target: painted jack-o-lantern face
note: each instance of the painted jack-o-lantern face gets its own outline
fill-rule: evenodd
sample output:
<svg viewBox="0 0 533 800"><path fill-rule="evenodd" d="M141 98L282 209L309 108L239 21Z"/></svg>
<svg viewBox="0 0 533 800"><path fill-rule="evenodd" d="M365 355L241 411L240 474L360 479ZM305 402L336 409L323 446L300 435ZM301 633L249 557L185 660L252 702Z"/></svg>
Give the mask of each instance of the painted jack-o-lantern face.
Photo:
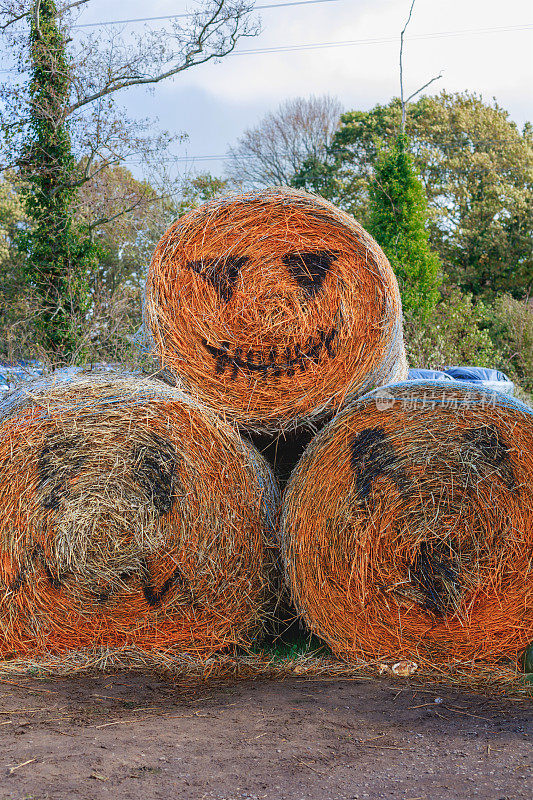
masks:
<svg viewBox="0 0 533 800"><path fill-rule="evenodd" d="M82 379L32 392L33 403L23 403L0 424L0 505L4 511L0 523L0 654L48 650L59 652L92 645L162 647L210 652L246 634L265 600L265 570L270 559L264 503L251 457L230 429L199 412L178 391L149 382L105 378L101 381Z"/></svg>
<svg viewBox="0 0 533 800"><path fill-rule="evenodd" d="M300 192L275 190L212 202L182 218L168 231L158 245L148 275L145 309L163 363L176 371L189 389L210 405L251 427L284 427L297 420L311 419L335 408L349 395L404 375L400 303L396 281L387 260L373 239L353 220L326 202Z"/></svg>
<svg viewBox="0 0 533 800"><path fill-rule="evenodd" d="M298 607L314 631L345 656L382 659L406 658L440 664L463 660L515 657L533 640L533 413L520 403L458 384L414 384L386 387L390 403L384 410L377 391L348 406L314 441L304 455L285 493L283 533L287 574Z"/></svg>

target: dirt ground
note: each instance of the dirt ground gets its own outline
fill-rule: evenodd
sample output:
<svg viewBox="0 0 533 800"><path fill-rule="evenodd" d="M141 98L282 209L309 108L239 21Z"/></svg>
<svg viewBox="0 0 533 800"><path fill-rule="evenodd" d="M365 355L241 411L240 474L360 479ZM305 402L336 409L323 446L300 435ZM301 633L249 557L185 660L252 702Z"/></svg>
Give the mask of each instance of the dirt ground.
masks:
<svg viewBox="0 0 533 800"><path fill-rule="evenodd" d="M382 798L393 800L520 800L533 798L533 706L527 702L461 693L451 689L375 679L291 679L225 684L205 683L185 686L151 673L125 672L57 680L7 679L0 680L0 800L82 799L87 800L174 800L356 800Z"/></svg>

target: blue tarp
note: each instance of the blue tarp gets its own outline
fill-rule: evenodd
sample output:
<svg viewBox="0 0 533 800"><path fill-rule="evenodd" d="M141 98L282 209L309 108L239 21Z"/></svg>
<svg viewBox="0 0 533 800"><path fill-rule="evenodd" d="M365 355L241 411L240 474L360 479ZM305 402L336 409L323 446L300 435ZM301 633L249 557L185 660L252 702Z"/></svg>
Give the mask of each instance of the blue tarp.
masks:
<svg viewBox="0 0 533 800"><path fill-rule="evenodd" d="M469 382L499 391L509 395L514 395L514 385L504 373L495 369L467 366L449 366L441 370L419 369L410 369L408 373L408 380L452 381L457 380ZM0 393L2 394L27 380L38 378L44 374L43 365L37 361L21 361L9 364L0 360ZM57 372L56 375L75 374L81 369L76 367L69 367ZM113 371L118 365L98 364L99 369Z"/></svg>
<svg viewBox="0 0 533 800"><path fill-rule="evenodd" d="M42 363L35 361L19 361L10 363L0 360L0 392L4 393L9 390L14 388L22 382L40 377L44 372Z"/></svg>
<svg viewBox="0 0 533 800"><path fill-rule="evenodd" d="M504 372L495 369L467 366L451 366L445 368L445 372L456 380L466 381L492 389L508 395L514 395L514 384Z"/></svg>
<svg viewBox="0 0 533 800"><path fill-rule="evenodd" d="M25 382L40 378L46 374L44 365L38 361L20 361L9 363L0 360L0 394L16 388ZM55 371L54 373L58 378L67 376L73 376L84 370L80 367L66 367ZM100 372L115 371L120 368L118 364L112 364L100 363L93 366Z"/></svg>
<svg viewBox="0 0 533 800"><path fill-rule="evenodd" d="M426 369L409 369L408 374L408 380L442 380L449 381L454 380L454 378L442 371Z"/></svg>
<svg viewBox="0 0 533 800"><path fill-rule="evenodd" d="M450 366L444 368L445 373L457 380L472 381L509 381L509 378L502 372L498 370L487 368L467 366Z"/></svg>
<svg viewBox="0 0 533 800"><path fill-rule="evenodd" d="M437 370L419 369L410 369L408 373L408 380L460 381L472 383L510 395L514 395L514 384L504 373L496 369L468 366L450 366L445 368L441 371Z"/></svg>

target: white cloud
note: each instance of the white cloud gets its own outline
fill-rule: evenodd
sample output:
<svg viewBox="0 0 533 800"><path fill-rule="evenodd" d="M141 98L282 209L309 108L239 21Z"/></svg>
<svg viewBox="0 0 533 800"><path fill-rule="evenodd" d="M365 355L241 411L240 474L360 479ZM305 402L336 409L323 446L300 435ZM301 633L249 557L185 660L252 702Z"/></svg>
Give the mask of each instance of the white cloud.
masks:
<svg viewBox="0 0 533 800"><path fill-rule="evenodd" d="M260 37L240 43L239 50L355 39L397 37L394 42L260 55L234 56L187 71L172 81L158 86L152 98L138 91L126 93L120 98L131 114L158 115L164 128L189 132L188 154L220 154L248 126L289 96L329 93L338 96L347 108L369 108L398 94L398 37L408 10L409 0L339 0L335 2L262 11L263 31ZM405 79L408 92L419 87L431 77L443 70L443 78L431 90L468 91L480 93L488 101L495 97L520 125L532 116L532 30L483 32L478 30L531 23L531 4L525 0L468 0L417 0L405 52ZM139 0L125 3L94 1L82 21L177 13L185 10L187 4L164 0L152 1L149 6ZM480 31L438 38L415 38L430 33L470 30ZM214 163L211 167L216 171L221 167Z"/></svg>

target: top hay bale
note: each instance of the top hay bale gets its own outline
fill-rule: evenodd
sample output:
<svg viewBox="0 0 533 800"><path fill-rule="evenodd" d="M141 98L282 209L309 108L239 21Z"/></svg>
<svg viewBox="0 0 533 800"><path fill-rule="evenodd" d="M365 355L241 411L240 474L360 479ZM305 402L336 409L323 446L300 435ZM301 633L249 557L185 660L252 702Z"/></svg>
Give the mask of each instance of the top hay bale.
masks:
<svg viewBox="0 0 533 800"><path fill-rule="evenodd" d="M400 298L397 283L388 261L376 242L355 220L322 199L299 191L281 188L216 199L182 217L167 231L156 248L148 274L144 316L162 363L177 372L186 390L209 406L248 429L269 432L283 431L330 416L350 396L357 396L374 387L406 377Z"/></svg>

